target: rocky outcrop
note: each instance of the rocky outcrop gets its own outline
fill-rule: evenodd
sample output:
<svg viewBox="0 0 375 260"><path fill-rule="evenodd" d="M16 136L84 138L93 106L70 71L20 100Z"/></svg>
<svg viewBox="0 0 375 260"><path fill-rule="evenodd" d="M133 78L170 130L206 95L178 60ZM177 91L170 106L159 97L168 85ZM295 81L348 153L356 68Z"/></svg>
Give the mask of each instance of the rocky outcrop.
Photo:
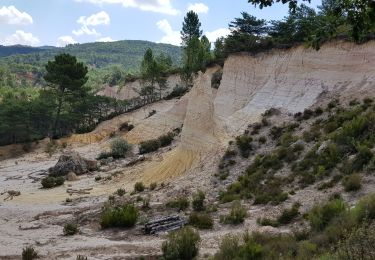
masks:
<svg viewBox="0 0 375 260"><path fill-rule="evenodd" d="M97 161L93 160L89 160L82 157L76 152L71 152L61 155L57 163L54 167L49 168L49 173L58 176L65 176L72 172L73 173L77 175L81 175L86 173L97 169Z"/></svg>

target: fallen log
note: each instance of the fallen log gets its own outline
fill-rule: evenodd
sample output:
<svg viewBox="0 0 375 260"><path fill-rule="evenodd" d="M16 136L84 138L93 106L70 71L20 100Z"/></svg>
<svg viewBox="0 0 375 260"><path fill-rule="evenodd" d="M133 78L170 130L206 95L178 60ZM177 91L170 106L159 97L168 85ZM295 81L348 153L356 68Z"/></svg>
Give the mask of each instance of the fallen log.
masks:
<svg viewBox="0 0 375 260"><path fill-rule="evenodd" d="M90 194L90 192L93 188L77 189L72 189L70 188L65 191L71 195L74 194Z"/></svg>
<svg viewBox="0 0 375 260"><path fill-rule="evenodd" d="M144 228L144 232L147 234L156 234L160 232L168 232L182 228L186 223L186 221L182 218L180 216L174 215L175 216L170 216L155 220L149 222L145 224Z"/></svg>

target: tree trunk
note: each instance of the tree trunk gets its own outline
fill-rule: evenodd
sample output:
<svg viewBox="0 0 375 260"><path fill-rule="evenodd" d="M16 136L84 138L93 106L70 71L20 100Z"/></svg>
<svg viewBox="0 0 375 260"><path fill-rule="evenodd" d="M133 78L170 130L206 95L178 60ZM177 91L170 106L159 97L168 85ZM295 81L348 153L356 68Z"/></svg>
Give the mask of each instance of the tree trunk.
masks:
<svg viewBox="0 0 375 260"><path fill-rule="evenodd" d="M63 101L63 95L60 95L59 97L58 106L55 119L52 131L52 136L49 138L54 138L56 135L57 126L59 122L60 112L61 114L61 109Z"/></svg>

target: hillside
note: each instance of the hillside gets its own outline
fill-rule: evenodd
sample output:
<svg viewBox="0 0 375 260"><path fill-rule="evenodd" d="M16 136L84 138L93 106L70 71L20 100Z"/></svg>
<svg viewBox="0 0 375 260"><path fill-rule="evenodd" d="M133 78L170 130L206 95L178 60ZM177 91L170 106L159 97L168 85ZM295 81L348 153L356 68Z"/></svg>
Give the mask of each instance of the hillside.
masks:
<svg viewBox="0 0 375 260"><path fill-rule="evenodd" d="M178 214L199 231L201 239L198 259L204 259L229 246L232 257L226 257L224 249L213 259L234 259L233 255L248 251L263 255L258 259L273 259L283 255L287 259L314 259L343 246L337 240L350 243L358 234L348 237L346 233L366 224L366 217L373 223L375 216L375 191L374 164L374 133L375 42L371 41L361 45L345 42L329 42L317 51L300 46L286 50L276 50L256 55L238 54L228 57L223 67L211 67L204 73L199 73L191 90L180 98L160 101L103 122L91 133L75 135L56 141L55 145L44 140L25 148L20 145L1 147L0 152L5 160L1 161L0 190L19 190L21 194L2 204L0 233L7 235L0 242L0 257L17 258L21 244L32 244L45 259L74 258L80 254L98 259L119 258L123 259L158 258L161 254L161 246L167 237L163 232L152 236L144 234L142 229L147 221ZM61 154L76 151L86 158L95 159L103 152L108 152L112 141L121 136L134 146L124 159L107 158L99 160L99 169L79 176L54 189L42 189L40 181L48 175L48 168L55 165ZM104 229L102 224L104 208L133 204L139 209L139 220L133 228ZM80 230L74 237L61 236L64 224L70 221L79 224ZM221 242L226 235L242 237L245 230L262 233L245 237L245 246L227 238L227 244ZM159 149L143 154L138 153L148 140L155 146L155 139ZM205 192L203 211L197 210L197 190ZM120 90L118 96L108 91L103 93L120 98L135 94ZM222 71L222 78L218 88L214 87L212 78ZM172 141L160 147L170 133L174 133ZM177 79L172 76L168 82L175 84ZM71 195L68 190L83 191ZM9 158L14 153L20 157ZM123 89L135 85L126 84Z"/></svg>
<svg viewBox="0 0 375 260"><path fill-rule="evenodd" d="M73 55L86 64L92 70L90 74L98 82L104 74L108 73L112 66L119 65L125 73L137 73L139 69L145 51L150 47L154 52L156 56L162 53L171 57L174 65L179 66L181 59L181 49L176 46L165 44L159 44L146 41L124 40L126 41L108 42L100 42L80 44L69 45L63 48L47 47L34 48L25 46L0 46L0 77L0 82L7 82L3 77L11 78L8 82L13 82L14 86L21 86L25 84L31 86L41 84L45 64L56 55L60 53L68 53Z"/></svg>

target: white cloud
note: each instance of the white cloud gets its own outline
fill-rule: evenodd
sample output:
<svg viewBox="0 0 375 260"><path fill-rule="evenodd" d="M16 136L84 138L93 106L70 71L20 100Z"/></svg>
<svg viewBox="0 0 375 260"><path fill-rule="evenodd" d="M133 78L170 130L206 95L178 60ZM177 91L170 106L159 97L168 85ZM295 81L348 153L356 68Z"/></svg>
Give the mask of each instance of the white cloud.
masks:
<svg viewBox="0 0 375 260"><path fill-rule="evenodd" d="M18 44L23 45L35 46L39 44L40 42L40 40L31 33L27 33L21 30L17 30L14 34L11 35L6 37L3 41L3 44L6 45L14 45Z"/></svg>
<svg viewBox="0 0 375 260"><path fill-rule="evenodd" d="M224 37L230 34L230 30L226 28L222 28L215 30L211 32L206 32L205 34L209 40L211 42L215 42L218 38L223 37Z"/></svg>
<svg viewBox="0 0 375 260"><path fill-rule="evenodd" d="M99 33L93 28L90 29L89 27L103 25L109 25L110 23L110 16L104 10L100 12L92 15L88 17L85 16L81 16L77 21L77 23L81 25L81 28L78 30L73 30L72 33L77 36L79 36L85 34L89 35L100 36L100 33Z"/></svg>
<svg viewBox="0 0 375 260"><path fill-rule="evenodd" d="M206 13L204 14L208 13L209 9L209 7L203 3L196 3L192 4L190 3L188 7L188 11L193 11L198 14L201 13Z"/></svg>
<svg viewBox="0 0 375 260"><path fill-rule="evenodd" d="M181 12L173 7L171 3L171 0L76 0L74 1L81 2L87 2L99 5L108 4L121 4L124 8L130 7L139 9L143 11L147 11L159 13L162 13L170 15L177 15Z"/></svg>
<svg viewBox="0 0 375 260"><path fill-rule="evenodd" d="M115 40L110 37L102 37L104 38L97 39L96 42L114 42Z"/></svg>
<svg viewBox="0 0 375 260"><path fill-rule="evenodd" d="M62 36L58 38L57 42L57 46L60 47L65 47L66 45L73 44L77 43L77 41L70 36Z"/></svg>
<svg viewBox="0 0 375 260"><path fill-rule="evenodd" d="M32 18L28 13L19 11L15 6L3 6L0 10L0 24L20 25L26 25L34 23Z"/></svg>
<svg viewBox="0 0 375 260"><path fill-rule="evenodd" d="M110 19L109 15L105 11L101 11L101 12L92 15L88 17L84 16L81 16L77 21L78 24L80 24L88 26L108 25L110 24Z"/></svg>
<svg viewBox="0 0 375 260"><path fill-rule="evenodd" d="M165 34L159 42L164 43L175 45L179 46L181 43L181 39L180 32L178 31L174 31L169 23L166 19L160 20L162 21L157 22L157 26L160 30L164 32Z"/></svg>

